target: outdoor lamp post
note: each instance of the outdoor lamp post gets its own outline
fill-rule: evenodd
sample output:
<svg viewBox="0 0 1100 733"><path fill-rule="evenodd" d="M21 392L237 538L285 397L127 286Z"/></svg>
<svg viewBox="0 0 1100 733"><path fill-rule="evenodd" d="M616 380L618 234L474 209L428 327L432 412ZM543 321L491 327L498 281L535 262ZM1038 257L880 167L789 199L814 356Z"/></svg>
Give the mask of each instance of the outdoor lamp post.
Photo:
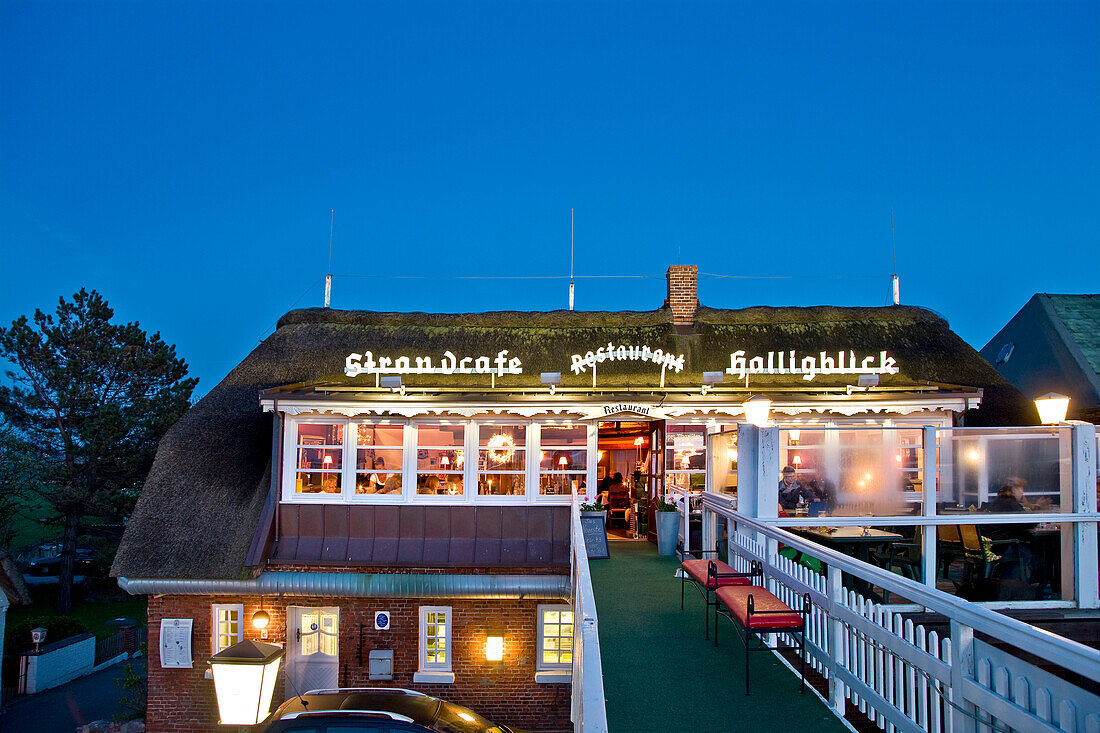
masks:
<svg viewBox="0 0 1100 733"><path fill-rule="evenodd" d="M758 427L767 427L769 422L769 417L771 405L771 400L761 395L755 395L743 403L746 420L754 425Z"/></svg>
<svg viewBox="0 0 1100 733"><path fill-rule="evenodd" d="M212 656L209 661L212 671L221 725L251 726L263 721L268 715L280 663L285 651L278 646L247 640L230 647Z"/></svg>
<svg viewBox="0 0 1100 733"><path fill-rule="evenodd" d="M1034 400L1042 423L1045 424L1057 424L1065 421L1070 398L1061 394L1050 392Z"/></svg>
<svg viewBox="0 0 1100 733"><path fill-rule="evenodd" d="M35 650L38 651L40 644L45 641L47 633L47 629L43 627L38 627L31 630L32 641L35 645Z"/></svg>

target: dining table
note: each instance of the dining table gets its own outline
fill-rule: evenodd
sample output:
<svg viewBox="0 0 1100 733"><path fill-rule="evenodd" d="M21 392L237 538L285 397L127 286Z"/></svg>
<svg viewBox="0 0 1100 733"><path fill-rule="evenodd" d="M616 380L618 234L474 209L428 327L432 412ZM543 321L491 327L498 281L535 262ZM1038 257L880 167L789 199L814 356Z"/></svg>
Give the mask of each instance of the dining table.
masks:
<svg viewBox="0 0 1100 733"><path fill-rule="evenodd" d="M868 527L853 526L833 527L789 528L790 532L871 565L871 552L877 548L903 540L902 534ZM869 598L874 596L871 586L868 582L858 577L852 576L852 589Z"/></svg>

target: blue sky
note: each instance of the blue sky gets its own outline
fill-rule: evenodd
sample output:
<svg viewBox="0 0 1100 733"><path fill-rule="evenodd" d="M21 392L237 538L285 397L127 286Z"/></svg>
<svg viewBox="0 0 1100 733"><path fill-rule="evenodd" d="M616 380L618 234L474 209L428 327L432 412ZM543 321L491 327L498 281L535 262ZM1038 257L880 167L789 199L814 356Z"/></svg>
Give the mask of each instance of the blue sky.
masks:
<svg viewBox="0 0 1100 733"><path fill-rule="evenodd" d="M320 305L328 251L329 211L335 208L334 307L386 310L466 311L565 307L566 280L459 280L465 276L567 276L570 208L576 208L576 272L581 275L651 275L647 278L577 280L577 308L647 310L661 306L668 264L698 264L703 273L754 277L701 279L700 300L714 307L886 303L891 269L890 210L894 208L902 302L935 309L978 349L1036 292L1100 292L1100 4L1065 2L353 2L0 2L0 323L87 286L103 292L121 317L161 332L189 362L204 394L294 305ZM431 275L433 279L386 279L395 275Z"/></svg>

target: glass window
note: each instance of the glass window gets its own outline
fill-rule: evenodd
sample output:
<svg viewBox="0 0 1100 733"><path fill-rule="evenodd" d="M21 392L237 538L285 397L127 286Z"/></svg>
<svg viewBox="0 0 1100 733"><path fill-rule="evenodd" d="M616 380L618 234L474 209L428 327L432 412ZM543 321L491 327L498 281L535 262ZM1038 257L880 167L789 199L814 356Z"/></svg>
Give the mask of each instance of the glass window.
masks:
<svg viewBox="0 0 1100 733"><path fill-rule="evenodd" d="M213 654L217 654L225 649L238 643L243 640L243 626L242 622L243 604L213 604L212 609L212 644Z"/></svg>
<svg viewBox="0 0 1100 733"><path fill-rule="evenodd" d="M402 473L404 428L400 425L378 425L366 423L356 424L356 483L355 490L357 494L401 494L402 489L401 478Z"/></svg>
<svg viewBox="0 0 1100 733"><path fill-rule="evenodd" d="M417 427L417 457L416 478L418 494L459 495L463 493L464 452L465 427L461 424L422 424Z"/></svg>
<svg viewBox="0 0 1100 733"><path fill-rule="evenodd" d="M667 425L666 430L666 483L693 491L701 491L705 488L706 472L706 425Z"/></svg>
<svg viewBox="0 0 1100 733"><path fill-rule="evenodd" d="M340 494L342 484L344 425L327 423L299 423L297 427L296 464L296 474L295 491L299 493L315 493Z"/></svg>
<svg viewBox="0 0 1100 733"><path fill-rule="evenodd" d="M478 494L483 495L525 495L526 436L526 425L480 425L479 430L478 471Z"/></svg>
<svg viewBox="0 0 1100 733"><path fill-rule="evenodd" d="M451 671L451 607L421 606L420 610L420 634L419 647L420 671Z"/></svg>
<svg viewBox="0 0 1100 733"><path fill-rule="evenodd" d="M539 459L539 493L543 495L567 495L584 492L585 486L588 459L587 438L588 426L584 424L571 424L567 425L545 425L541 427Z"/></svg>
<svg viewBox="0 0 1100 733"><path fill-rule="evenodd" d="M539 615L538 634L538 647L537 670L567 669L571 667L573 655L573 612L569 605L539 605L538 610Z"/></svg>
<svg viewBox="0 0 1100 733"><path fill-rule="evenodd" d="M337 634L338 622L337 614L321 610L314 610L302 614L301 627L300 650L303 656L318 654L329 656L336 656L338 640Z"/></svg>

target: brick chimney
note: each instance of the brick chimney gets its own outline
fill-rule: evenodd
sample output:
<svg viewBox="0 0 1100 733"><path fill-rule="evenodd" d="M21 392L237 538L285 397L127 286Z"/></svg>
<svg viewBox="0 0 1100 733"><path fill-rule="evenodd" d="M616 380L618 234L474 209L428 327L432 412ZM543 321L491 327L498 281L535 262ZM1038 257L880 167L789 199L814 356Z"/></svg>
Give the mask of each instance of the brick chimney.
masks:
<svg viewBox="0 0 1100 733"><path fill-rule="evenodd" d="M667 296L665 305L672 309L672 322L677 329L684 328L689 329L693 326L695 314L699 303L697 295L697 279L698 267L694 265L673 265L668 268L666 275L667 283Z"/></svg>

